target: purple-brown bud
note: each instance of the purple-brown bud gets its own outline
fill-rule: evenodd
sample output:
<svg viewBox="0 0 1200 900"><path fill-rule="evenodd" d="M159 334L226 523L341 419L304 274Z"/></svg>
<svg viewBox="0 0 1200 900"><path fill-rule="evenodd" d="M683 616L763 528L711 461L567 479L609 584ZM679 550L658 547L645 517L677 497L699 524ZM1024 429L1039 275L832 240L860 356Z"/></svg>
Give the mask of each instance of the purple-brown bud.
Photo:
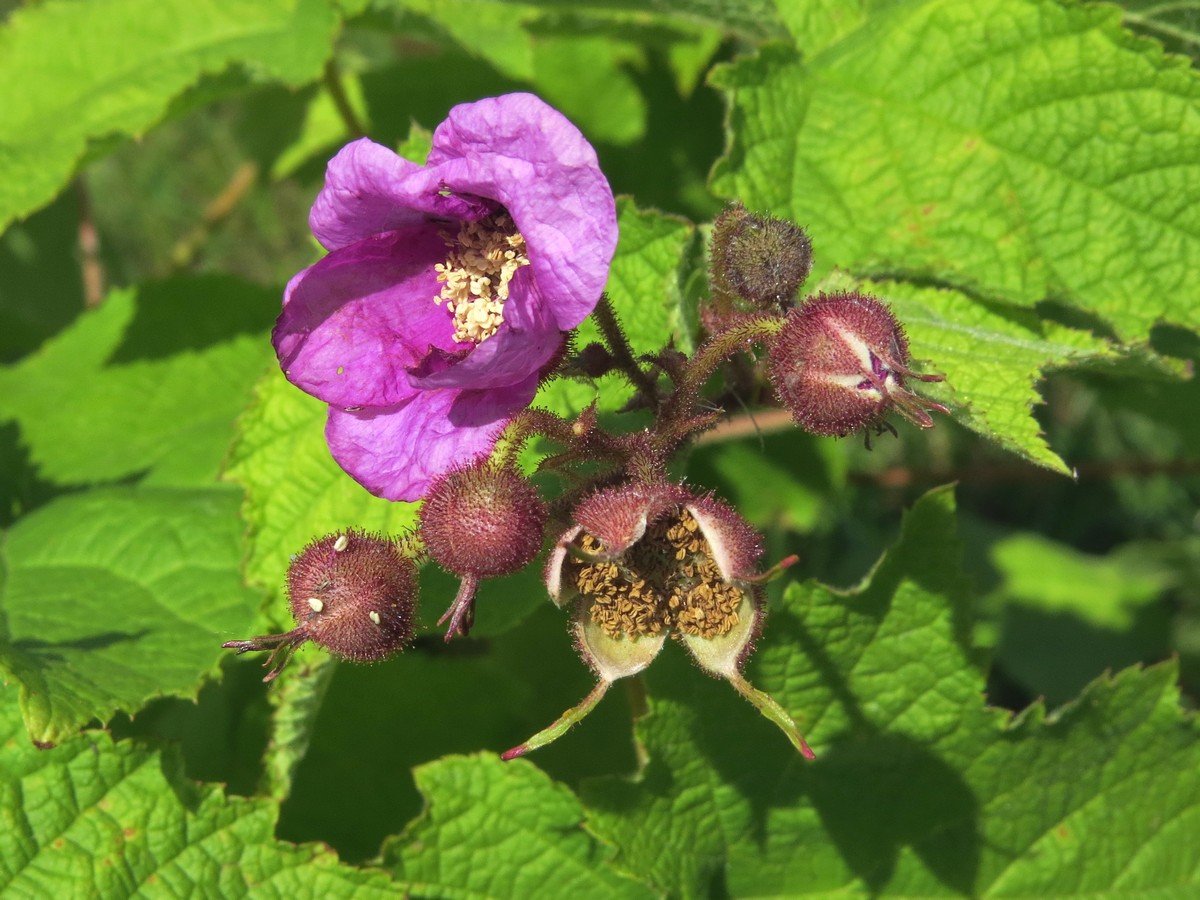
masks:
<svg viewBox="0 0 1200 900"><path fill-rule="evenodd" d="M273 667L264 680L270 681L281 672L292 652L308 640L323 646L339 658L357 662L378 661L403 649L412 639L418 589L416 565L394 540L354 528L314 540L293 558L287 574L286 588L291 612L298 626L290 632L256 637L249 641L230 641L223 645L242 653L254 650L272 650L266 665Z"/></svg>
<svg viewBox="0 0 1200 900"><path fill-rule="evenodd" d="M947 407L914 395L904 386L907 378L930 382L943 380L943 376L918 374L909 369L909 350L906 335L886 304L871 296L854 293L819 294L788 313L785 324L769 348L770 376L780 401L788 408L799 426L815 434L840 437L862 429L885 429L884 418L892 407L912 423L926 429L934 424L927 410L948 413Z"/></svg>
<svg viewBox="0 0 1200 900"><path fill-rule="evenodd" d="M451 621L445 637L448 642L455 634L467 635L473 622L475 593L480 579L511 574L528 564L541 549L548 512L535 487L513 469L483 462L451 471L434 482L420 513L421 535L431 557L447 571L462 578L458 594L439 622Z"/></svg>
<svg viewBox="0 0 1200 900"><path fill-rule="evenodd" d="M454 470L435 480L420 511L421 534L431 558L452 574L490 577L511 574L529 563L541 549L547 517L547 510L535 487L513 469L484 463Z"/></svg>
<svg viewBox="0 0 1200 900"><path fill-rule="evenodd" d="M812 243L803 229L789 221L750 213L738 202L727 208L714 222L710 252L710 271L713 289L719 295L739 297L756 306L776 306L789 303L812 270Z"/></svg>

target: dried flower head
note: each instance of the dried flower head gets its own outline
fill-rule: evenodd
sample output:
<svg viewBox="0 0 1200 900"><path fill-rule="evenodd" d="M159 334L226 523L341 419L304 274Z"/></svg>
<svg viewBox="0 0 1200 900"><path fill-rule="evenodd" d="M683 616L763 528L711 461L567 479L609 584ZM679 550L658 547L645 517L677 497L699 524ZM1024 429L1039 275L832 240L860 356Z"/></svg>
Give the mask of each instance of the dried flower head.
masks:
<svg viewBox="0 0 1200 900"><path fill-rule="evenodd" d="M580 503L575 513L576 524L563 535L547 566L547 583L552 599L560 606L570 603L574 607L573 629L577 648L599 679L596 690L555 724L504 755L511 759L555 739L590 711L613 681L638 673L654 659L669 636L681 641L704 671L725 679L786 731L802 754L812 755L789 717L773 700L750 686L740 672L762 624L762 577L755 568L763 550L759 536L730 506L708 495L696 495L680 484L624 484L597 492Z"/></svg>

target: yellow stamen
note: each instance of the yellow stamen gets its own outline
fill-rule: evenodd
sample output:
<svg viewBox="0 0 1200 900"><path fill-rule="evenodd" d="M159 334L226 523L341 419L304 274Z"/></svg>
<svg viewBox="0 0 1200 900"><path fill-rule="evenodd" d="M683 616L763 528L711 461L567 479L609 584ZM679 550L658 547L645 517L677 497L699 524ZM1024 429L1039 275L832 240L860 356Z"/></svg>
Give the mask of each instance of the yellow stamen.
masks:
<svg viewBox="0 0 1200 900"><path fill-rule="evenodd" d="M444 301L455 322L454 340L478 344L495 334L503 322L503 306L509 296L511 280L520 268L529 264L524 240L507 214L462 223L457 235L442 234L448 249L446 261L435 265L438 280L443 286L434 300L440 306Z"/></svg>

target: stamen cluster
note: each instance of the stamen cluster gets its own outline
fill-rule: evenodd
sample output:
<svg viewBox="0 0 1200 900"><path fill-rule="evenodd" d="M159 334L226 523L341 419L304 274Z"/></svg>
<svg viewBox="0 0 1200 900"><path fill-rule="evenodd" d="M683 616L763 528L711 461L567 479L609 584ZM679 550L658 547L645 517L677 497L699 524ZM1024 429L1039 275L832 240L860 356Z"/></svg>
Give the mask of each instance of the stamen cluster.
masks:
<svg viewBox="0 0 1200 900"><path fill-rule="evenodd" d="M501 213L478 220L462 222L456 234L441 233L448 249L446 262L434 264L437 280L444 285L434 300L439 305L444 302L455 322L455 340L479 344L496 333L504 322L503 307L509 297L511 281L519 269L529 264L524 238L516 229L510 215Z"/></svg>
<svg viewBox="0 0 1200 900"><path fill-rule="evenodd" d="M725 634L737 625L744 591L724 580L695 518L685 509L680 507L648 527L645 535L620 561L604 560L602 543L587 533L578 538L582 558L568 557L568 577L578 594L587 601L590 618L610 637L653 635L672 630L707 638Z"/></svg>

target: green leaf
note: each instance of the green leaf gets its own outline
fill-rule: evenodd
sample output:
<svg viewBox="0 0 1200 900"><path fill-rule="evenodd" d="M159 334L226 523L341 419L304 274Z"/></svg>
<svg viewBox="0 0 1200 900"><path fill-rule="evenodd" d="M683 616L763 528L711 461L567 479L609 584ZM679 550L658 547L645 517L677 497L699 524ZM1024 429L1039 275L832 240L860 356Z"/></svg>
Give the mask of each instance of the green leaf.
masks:
<svg viewBox="0 0 1200 900"><path fill-rule="evenodd" d="M870 9L886 5L895 0L885 0L881 3L868 0L810 0L804 3L781 2L777 1L779 17L793 37L795 45L807 55L814 54L860 27L868 17Z"/></svg>
<svg viewBox="0 0 1200 900"><path fill-rule="evenodd" d="M21 685L21 704L31 739L41 742L59 742L95 718L107 719L117 710L134 711L149 699L161 695L194 696L202 676L215 669L223 640L244 636L261 598L242 584L238 493L226 486L203 489L100 489L62 497L26 516L7 532L2 555L5 577L0 595L0 667Z"/></svg>
<svg viewBox="0 0 1200 900"><path fill-rule="evenodd" d="M79 207L77 194L69 193L27 221L10 228L0 236L0 341L0 363L9 363L28 353L78 315L85 305L79 267L63 264L77 252L79 237Z"/></svg>
<svg viewBox="0 0 1200 900"><path fill-rule="evenodd" d="M1103 556L1082 553L1037 534L1017 532L991 546L990 559L1002 581L986 602L998 608L1000 628L995 657L1006 678L1054 707L1068 701L1101 672L1171 655L1172 620L1175 616L1164 596L1173 574L1164 560L1152 558L1144 545L1131 544Z"/></svg>
<svg viewBox="0 0 1200 900"><path fill-rule="evenodd" d="M666 56L680 93L690 93L720 42L721 30L737 29L751 22L759 36L767 31L772 10L766 0L749 3L657 3L651 8L552 2L519 3L508 0L393 0L394 4L427 17L470 54L487 62L506 78L535 86L537 93L573 120L592 140L629 146L646 133L649 110L644 88L633 75L646 70L657 52Z"/></svg>
<svg viewBox="0 0 1200 900"><path fill-rule="evenodd" d="M1033 533L1017 533L993 545L990 556L1002 579L1001 590L1011 598L1050 613L1071 613L1098 627L1122 630L1131 626L1137 609L1154 600L1166 586L1168 574L1162 567L1148 564L1140 552L1115 553L1104 556L1086 554Z"/></svg>
<svg viewBox="0 0 1200 900"><path fill-rule="evenodd" d="M303 761L309 749L316 720L325 702L331 680L339 664L326 653L314 654L305 659L302 677L279 678L273 684L269 695L273 710L271 739L266 757L268 786L272 796L281 799L291 793L297 768ZM296 668L297 659L292 659L292 669Z"/></svg>
<svg viewBox="0 0 1200 900"><path fill-rule="evenodd" d="M651 210L639 210L631 199L622 197L618 201L619 240L606 289L635 352L647 353L659 350L673 337L681 340L685 338L680 329L682 311L681 272L684 256L695 234L695 228L684 219ZM579 345L600 338L593 319L589 318L579 330Z"/></svg>
<svg viewBox="0 0 1200 900"><path fill-rule="evenodd" d="M388 501L371 495L336 464L323 437L327 405L309 396L285 380L281 372L273 371L259 382L254 402L241 418L236 442L231 450L226 476L245 490L242 518L247 523L250 551L245 573L250 582L272 590L283 582L290 556L300 551L312 539L350 526L391 534L403 533L415 523L417 504Z"/></svg>
<svg viewBox="0 0 1200 900"><path fill-rule="evenodd" d="M318 156L331 157L338 146L348 141L347 124L327 86L323 84L307 105L297 138L285 148L271 165L270 176L272 180L281 180L290 177L303 165ZM341 89L351 109L361 122L366 122L368 113L360 79L353 73L340 73Z"/></svg>
<svg viewBox="0 0 1200 900"><path fill-rule="evenodd" d="M790 50L774 46L718 72L713 81L730 94L730 150L714 171L714 189L810 227L820 276L836 265L861 274L900 276L966 288L970 294L1029 306L1048 296L1099 316L1123 339L1141 339L1160 320L1200 328L1200 275L1190 260L1200 256L1200 120L1194 115L1200 82L1184 61L1120 29L1120 11L1104 5L1065 5L1037 0L939 0L899 7L868 18L862 26L806 61Z"/></svg>
<svg viewBox="0 0 1200 900"><path fill-rule="evenodd" d="M272 353L265 331L277 310L277 294L225 276L178 279L139 289L113 291L103 305L80 316L73 325L20 363L0 370L0 420L14 418L40 477L65 485L140 476L146 484L191 486L212 483L232 438L234 420L247 401L248 387L267 365Z"/></svg>
<svg viewBox="0 0 1200 900"><path fill-rule="evenodd" d="M730 888L736 893L785 894L804 885L813 895L872 887L884 894L916 895L948 892L980 897L1093 895L1118 897L1135 895L1188 896L1200 880L1200 855L1191 837L1200 821L1200 784L1194 772L1200 753L1195 724L1181 714L1173 664L1144 672L1134 669L1094 683L1074 706L1049 719L1039 705L999 734L973 734L951 753L949 739L933 750L886 738L867 741L814 767L792 790L812 790L814 808L772 809L763 825L772 837L764 848L740 844L730 860ZM801 858L796 849L826 830L822 849ZM841 850L841 860L824 848ZM869 821L869 830L852 833Z"/></svg>
<svg viewBox="0 0 1200 900"><path fill-rule="evenodd" d="M574 0L528 0L518 3L507 0L498 0L498 6L530 10L537 9L546 14L559 13L559 28L571 27L575 30L590 30L587 16L622 21L634 26L663 28L688 22L699 23L750 40L762 40L774 36L780 19L774 0L650 0L601 0L597 2ZM648 35L649 40L654 40L655 35Z"/></svg>
<svg viewBox="0 0 1200 900"><path fill-rule="evenodd" d="M602 847L581 829L583 811L576 796L525 761L505 763L492 754L472 757L448 757L418 768L414 774L427 805L427 813L408 827L400 840L385 852L385 858L416 893L434 896L479 896L516 897L540 895L551 885L554 895L575 898L630 898L654 896L647 888L616 873L608 864Z"/></svg>
<svg viewBox="0 0 1200 900"><path fill-rule="evenodd" d="M12 691L0 691L0 878L0 891L7 897L140 897L194 895L198 891L220 897L392 897L402 889L381 872L340 865L335 854L317 845L296 846L274 839L276 808L272 803L224 795L220 787L202 787L187 780L177 751L155 751L131 742L114 743L106 734L91 732L49 752L35 749L20 734L20 719Z"/></svg>
<svg viewBox="0 0 1200 900"><path fill-rule="evenodd" d="M620 847L619 863L663 890L689 896L707 893L724 872L723 890L734 896L904 895L1021 896L1183 891L1200 878L1200 850L1189 836L1200 822L1200 746L1194 720L1180 711L1173 664L1092 684L1077 704L1048 719L1039 705L1014 722L981 702L983 679L968 643L969 595L960 569L951 492L941 488L923 497L904 519L900 540L857 589L841 593L813 583L792 586L771 616L747 675L796 716L819 758L808 764L726 686L708 682L679 664L650 668L651 715L638 726L650 760L639 781L599 780L584 791L591 829Z"/></svg>
<svg viewBox="0 0 1200 900"><path fill-rule="evenodd" d="M430 18L468 52L486 61L507 78L537 85L538 93L578 124L592 139L624 144L635 141L645 130L647 106L626 66L642 60L645 51L634 42L618 40L605 17L591 16L592 28L562 27L530 5L488 0L403 0L402 6Z"/></svg>
<svg viewBox="0 0 1200 900"><path fill-rule="evenodd" d="M840 445L832 441L817 439L789 426L785 431L744 436L739 440L706 440L689 455L687 469L689 479L703 485L719 487L718 494L730 501L747 520L761 527L810 531L828 523L831 514L829 500L831 493L845 488L847 459Z"/></svg>
<svg viewBox="0 0 1200 900"><path fill-rule="evenodd" d="M575 652L561 612L553 607L543 591L533 595L540 605L517 627L481 640L477 632L495 608L513 599L497 594L489 581L481 587L477 623L469 639L444 643L441 631L418 640L412 648L379 665L326 664L319 648L303 648L270 690L287 692L276 698L285 716L293 717L285 729L293 736L307 728L302 751L297 742L281 744L279 728L267 762L269 771L298 759L276 833L290 840L322 840L334 846L344 860L375 859L385 838L398 833L426 806L408 772L441 756L486 750L495 755L543 727L588 690L594 678ZM634 763L629 736L629 714L618 693L614 702L594 713L600 732L588 746L554 745L539 753L537 764L555 780L574 784L582 777L631 769ZM452 592L439 599L425 595L434 609L448 602ZM315 660L322 661L315 675L302 670Z"/></svg>
<svg viewBox="0 0 1200 900"><path fill-rule="evenodd" d="M0 94L6 98L0 127L0 229L50 201L69 178L91 141L116 135L140 137L162 117L172 99L206 75L218 73L237 63L255 78L299 85L317 77L330 49L338 19L326 0L90 0L86 3L55 0L13 12L0 31Z"/></svg>

